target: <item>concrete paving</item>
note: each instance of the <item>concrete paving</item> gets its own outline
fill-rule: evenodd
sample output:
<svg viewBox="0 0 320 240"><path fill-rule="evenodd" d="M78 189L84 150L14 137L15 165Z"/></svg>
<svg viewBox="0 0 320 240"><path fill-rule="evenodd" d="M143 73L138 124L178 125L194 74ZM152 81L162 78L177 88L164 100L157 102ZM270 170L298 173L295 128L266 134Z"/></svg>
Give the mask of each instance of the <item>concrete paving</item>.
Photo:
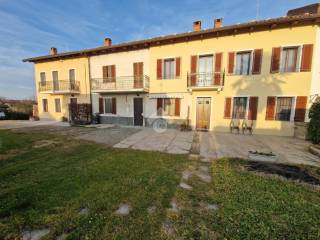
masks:
<svg viewBox="0 0 320 240"><path fill-rule="evenodd" d="M201 134L207 135L200 140L200 155L206 158L211 156L214 158L213 150L214 152L215 150L216 158L229 157L233 157L248 158L248 151L255 151L268 153L273 152L277 157L277 162L281 163L302 164L311 165L320 167L320 159L312 154L309 153L307 149L310 143L302 140L291 137L280 137L276 136L254 135L251 136L238 134L222 133L207 132ZM210 143L206 140L210 138ZM204 139L207 142L203 142Z"/></svg>
<svg viewBox="0 0 320 240"><path fill-rule="evenodd" d="M191 147L193 136L193 132L182 132L177 130L169 129L161 133L157 132L152 129L148 128L144 128L139 132L135 133L122 141L114 145L115 148L129 148L143 150L158 151L177 154L188 154Z"/></svg>

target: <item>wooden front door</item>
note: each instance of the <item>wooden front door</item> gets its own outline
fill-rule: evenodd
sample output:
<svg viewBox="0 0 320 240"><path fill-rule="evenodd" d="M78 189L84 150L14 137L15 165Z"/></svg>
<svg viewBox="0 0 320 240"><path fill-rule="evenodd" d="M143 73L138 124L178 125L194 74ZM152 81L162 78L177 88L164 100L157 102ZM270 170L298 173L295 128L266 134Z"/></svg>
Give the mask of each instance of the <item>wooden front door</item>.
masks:
<svg viewBox="0 0 320 240"><path fill-rule="evenodd" d="M197 97L196 114L196 128L200 130L208 130L210 127L210 122L211 104L211 99L209 98L203 97L199 97L198 99Z"/></svg>
<svg viewBox="0 0 320 240"><path fill-rule="evenodd" d="M134 98L134 125L137 126L143 126L143 99L141 98Z"/></svg>

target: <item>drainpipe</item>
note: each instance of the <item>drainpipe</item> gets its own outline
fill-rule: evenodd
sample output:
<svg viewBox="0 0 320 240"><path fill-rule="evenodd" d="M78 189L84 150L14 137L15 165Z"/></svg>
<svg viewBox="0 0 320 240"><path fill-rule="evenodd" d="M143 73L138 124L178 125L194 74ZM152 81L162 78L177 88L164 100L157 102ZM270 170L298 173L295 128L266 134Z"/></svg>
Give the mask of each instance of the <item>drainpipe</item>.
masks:
<svg viewBox="0 0 320 240"><path fill-rule="evenodd" d="M92 97L92 93L91 88L92 90L91 85L91 72L90 68L91 70L90 64L90 60L88 55L87 54L88 63L88 67L89 83L89 91L90 97L91 113L91 122L92 124L93 116L93 110Z"/></svg>

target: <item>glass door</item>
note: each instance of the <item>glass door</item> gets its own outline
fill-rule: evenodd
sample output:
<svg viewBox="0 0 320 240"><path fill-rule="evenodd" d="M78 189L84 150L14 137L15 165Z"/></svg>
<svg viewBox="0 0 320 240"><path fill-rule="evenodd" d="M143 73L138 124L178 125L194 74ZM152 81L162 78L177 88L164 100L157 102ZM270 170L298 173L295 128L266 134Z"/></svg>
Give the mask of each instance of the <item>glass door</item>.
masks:
<svg viewBox="0 0 320 240"><path fill-rule="evenodd" d="M200 56L199 59L198 79L198 86L210 86L212 85L213 75L213 56L211 55L207 55L203 56Z"/></svg>

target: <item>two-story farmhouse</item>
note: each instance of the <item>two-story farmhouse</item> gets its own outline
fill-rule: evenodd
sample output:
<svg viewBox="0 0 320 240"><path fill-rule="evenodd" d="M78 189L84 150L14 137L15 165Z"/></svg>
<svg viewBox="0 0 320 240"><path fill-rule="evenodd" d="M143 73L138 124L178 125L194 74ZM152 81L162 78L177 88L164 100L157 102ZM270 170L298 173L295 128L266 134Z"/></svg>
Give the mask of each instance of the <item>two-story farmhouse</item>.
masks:
<svg viewBox="0 0 320 240"><path fill-rule="evenodd" d="M54 48L50 55L23 60L35 63L35 75L40 117L59 119L63 117L68 118L68 104L72 101L92 103L92 114L99 114L102 123L109 123L130 125L151 126L157 118L165 119L169 127L190 126L194 129L201 129L217 131L229 131L230 127L236 128L253 127L256 134L265 134L293 136L296 124L308 121L307 115L308 109L320 92L320 27L319 3L298 9L290 10L286 17L252 22L223 27L222 19L214 20L212 28L202 30L200 21L193 22L193 31L184 33L113 45L110 38L106 38L102 47L58 54Z"/></svg>

